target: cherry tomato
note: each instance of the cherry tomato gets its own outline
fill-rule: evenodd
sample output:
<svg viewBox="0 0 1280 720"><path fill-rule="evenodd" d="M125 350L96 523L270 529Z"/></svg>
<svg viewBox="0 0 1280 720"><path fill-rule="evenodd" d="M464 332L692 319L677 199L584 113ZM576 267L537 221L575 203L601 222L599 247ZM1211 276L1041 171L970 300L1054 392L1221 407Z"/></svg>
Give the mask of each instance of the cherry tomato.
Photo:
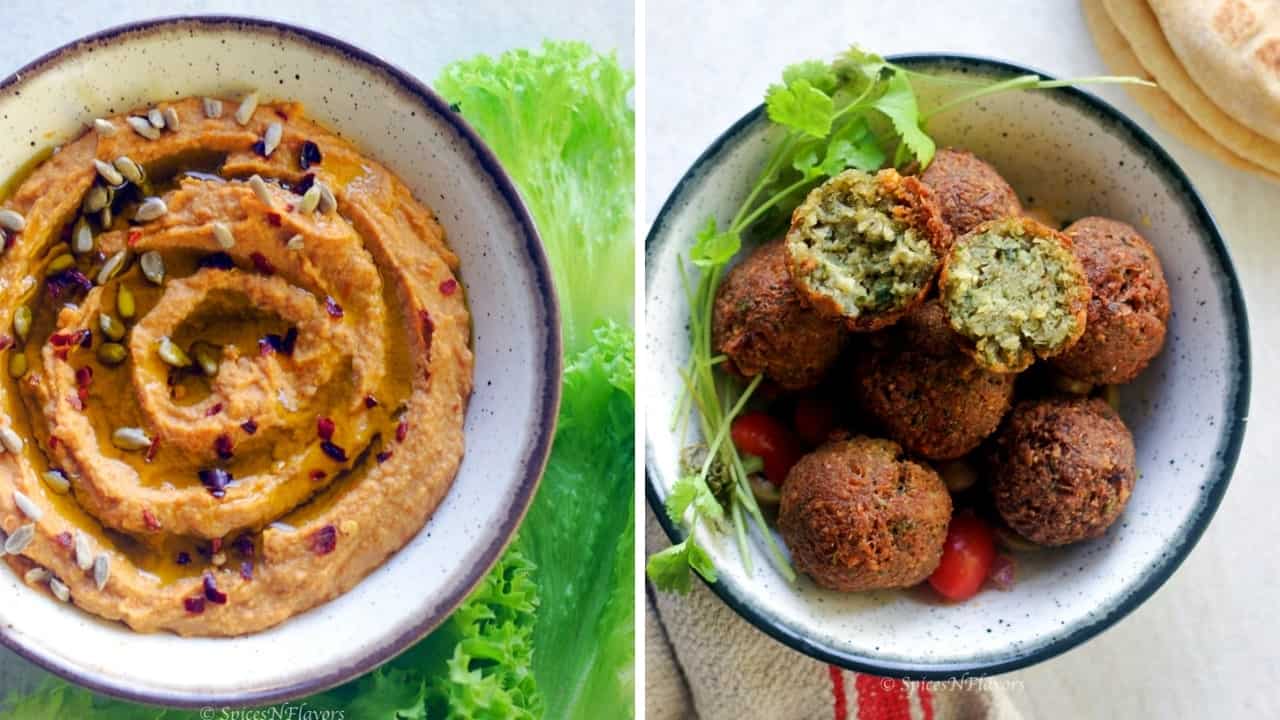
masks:
<svg viewBox="0 0 1280 720"><path fill-rule="evenodd" d="M964 511L953 515L948 530L940 563L928 580L934 589L949 600L960 601L970 598L977 593L990 573L995 555L994 537L990 528L971 511Z"/></svg>
<svg viewBox="0 0 1280 720"><path fill-rule="evenodd" d="M731 426L731 438L741 452L760 457L763 461L765 475L768 480L778 486L782 485L788 472L802 454L799 444L791 431L775 418L763 412L751 412L738 417Z"/></svg>
<svg viewBox="0 0 1280 720"><path fill-rule="evenodd" d="M813 393L806 393L797 400L794 408L793 423L796 433L808 446L815 447L824 443L835 424L835 409L828 400Z"/></svg>

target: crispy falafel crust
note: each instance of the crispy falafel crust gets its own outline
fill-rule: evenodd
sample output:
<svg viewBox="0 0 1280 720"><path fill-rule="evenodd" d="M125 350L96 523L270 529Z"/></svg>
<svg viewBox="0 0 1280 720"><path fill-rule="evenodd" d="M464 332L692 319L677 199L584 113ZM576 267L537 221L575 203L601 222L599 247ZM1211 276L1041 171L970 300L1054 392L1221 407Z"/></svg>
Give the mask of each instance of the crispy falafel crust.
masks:
<svg viewBox="0 0 1280 720"><path fill-rule="evenodd" d="M938 151L919 179L933 190L939 202L944 220L957 236L965 234L983 222L1022 214L1022 207L1016 192L992 166L966 150L947 148Z"/></svg>
<svg viewBox="0 0 1280 720"><path fill-rule="evenodd" d="M1121 384L1134 380L1162 350L1171 308L1169 289L1155 250L1133 227L1120 221L1099 217L1086 217L1072 224L1064 232L1073 242L1073 251L1081 261L1093 292L1088 309L1086 330L1077 344L1051 362L1058 371L1076 380L1094 384Z"/></svg>
<svg viewBox="0 0 1280 720"><path fill-rule="evenodd" d="M884 169L872 176L857 170L847 170L815 188L793 212L791 225L786 237L788 267L793 281L806 301L824 316L843 319L849 329L856 332L874 331L892 324L923 301L932 286L942 259L952 243L952 233L942 218L941 210L932 190L914 176L903 176L892 169ZM854 195L869 186L874 188L874 197L861 200L884 212L893 226L882 230L895 235L894 250L873 269L879 278L900 277L893 266L912 262L925 267L897 269L910 275L892 293L900 296L887 298L882 308L880 297L874 297L876 308L846 307L833 295L840 290L819 286L826 267L815 258L817 237L828 229L843 229L858 237L857 244L868 245L862 236L879 228L880 223L874 222L859 230L857 220L844 211L854 209L837 200L839 195ZM909 230L911 241L929 255L921 263L915 252L903 246ZM865 279L867 273L855 274L851 268L844 269L855 280Z"/></svg>
<svg viewBox="0 0 1280 720"><path fill-rule="evenodd" d="M1070 397L1027 401L1017 404L994 439L991 457L992 492L996 509L1013 530L1035 543L1057 546L1102 536L1120 515L1130 496L1136 479L1135 452L1132 436L1118 414L1102 399Z"/></svg>
<svg viewBox="0 0 1280 720"><path fill-rule="evenodd" d="M747 377L763 374L786 389L803 389L817 384L838 358L846 343L847 333L840 321L821 316L806 304L793 284L786 268L783 241L779 239L759 247L729 271L717 294L713 312L712 337L714 347L729 358L725 369Z"/></svg>
<svg viewBox="0 0 1280 720"><path fill-rule="evenodd" d="M847 592L912 586L925 580L938 565L952 509L951 499L939 476L931 468L904 457L901 447L892 441L860 437L830 442L802 458L792 469L783 488L778 526L797 568L825 588Z"/></svg>

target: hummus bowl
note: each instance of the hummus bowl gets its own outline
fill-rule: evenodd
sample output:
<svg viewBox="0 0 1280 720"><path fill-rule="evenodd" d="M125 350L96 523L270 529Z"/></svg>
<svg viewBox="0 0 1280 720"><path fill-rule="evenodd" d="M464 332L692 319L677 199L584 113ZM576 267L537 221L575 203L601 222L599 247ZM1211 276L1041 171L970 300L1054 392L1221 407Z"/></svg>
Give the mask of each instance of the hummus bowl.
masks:
<svg viewBox="0 0 1280 720"><path fill-rule="evenodd" d="M199 17L151 21L104 31L40 58L0 84L0 159L6 175L0 218L6 248L0 256L0 341L6 374L0 381L0 511L7 600L0 609L0 640L26 658L94 690L151 703L192 706L260 704L320 690L377 666L440 624L491 567L522 519L545 464L559 403L559 321L549 273L532 220L496 160L459 116L419 81L362 51L310 30L245 18Z"/></svg>
<svg viewBox="0 0 1280 720"><path fill-rule="evenodd" d="M1250 369L1248 326L1242 293L1223 239L1188 178L1150 136L1112 107L1078 89L997 93L933 117L928 127L939 148L964 148L990 163L1022 196L1022 205L1067 220L1096 214L1132 223L1158 250L1174 307L1163 351L1136 381L1119 388L1119 413L1133 434L1138 476L1127 506L1103 537L1060 548L1017 554L1017 579L1007 593L989 588L960 603L946 603L928 587L848 593L825 590L805 576L790 584L770 561L761 536L748 545L755 573L746 572L732 535L697 531L719 574L711 589L749 622L798 651L842 667L883 676L934 679L998 674L1047 660L1104 631L1140 605L1168 579L1205 531L1228 485L1243 437L1249 404ZM688 313L677 265L709 215L725 220L739 207L777 140L762 107L743 117L702 154L667 199L647 238L645 368L648 426L646 465L649 504L673 541L683 540L684 529L672 525L662 506L678 474L683 440L669 427L683 389L678 374L689 358ZM984 58L921 55L891 58L912 70L961 78L1002 79L1035 71ZM923 107L937 107L939 83L916 83Z"/></svg>

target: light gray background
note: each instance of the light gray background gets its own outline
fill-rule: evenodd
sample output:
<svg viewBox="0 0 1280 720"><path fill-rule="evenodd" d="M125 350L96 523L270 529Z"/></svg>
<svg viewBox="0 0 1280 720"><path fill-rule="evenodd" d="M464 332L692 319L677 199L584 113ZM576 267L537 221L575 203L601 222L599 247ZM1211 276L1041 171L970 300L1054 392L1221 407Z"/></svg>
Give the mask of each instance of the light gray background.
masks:
<svg viewBox="0 0 1280 720"><path fill-rule="evenodd" d="M35 58L66 43L114 25L149 18L186 14L241 14L283 20L333 35L368 51L431 83L447 63L480 53L497 54L509 49L539 47L544 39L583 40L604 53L616 51L622 65L634 67L634 6L630 0L600 0L587 4L564 0L540 0L536 3L507 2L500 0L369 1L351 0L340 2L281 0L270 2L222 2L210 3L125 0L68 2L45 0L17 3L5 0L4 42L0 44L0 70L6 77ZM10 690L28 687L42 678L45 673L0 647L0 698ZM6 177L17 168L0 168L0 177Z"/></svg>
<svg viewBox="0 0 1280 720"><path fill-rule="evenodd" d="M1207 534L1173 578L1143 606L1108 632L1059 658L1005 677L1018 681L1004 684L1028 718L1277 717L1280 711L1275 689L1280 685L1280 631L1275 612L1280 605L1280 559L1276 532L1280 490L1276 433L1280 423L1280 387L1267 374L1280 362L1280 285L1273 274L1280 257L1280 187L1221 166L1165 134L1118 88L1091 88L1153 133L1190 175L1216 217L1230 246L1250 307L1255 373L1249 429L1234 480ZM993 0L892 2L881 0L767 2L751 0L698 7L676 0L649 0L647 6L646 217L650 222L677 181L702 150L736 119L760 102L764 90L788 63L810 58L828 58L854 42L881 53L951 51L990 55L1029 65L1058 76L1106 74L1075 0Z"/></svg>

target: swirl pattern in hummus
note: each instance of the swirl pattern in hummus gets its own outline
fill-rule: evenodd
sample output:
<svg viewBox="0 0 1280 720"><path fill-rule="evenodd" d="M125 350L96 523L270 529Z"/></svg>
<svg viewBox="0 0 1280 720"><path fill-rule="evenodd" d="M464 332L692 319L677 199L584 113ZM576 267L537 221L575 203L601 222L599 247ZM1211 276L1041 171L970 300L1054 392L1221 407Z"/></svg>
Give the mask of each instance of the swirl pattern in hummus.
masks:
<svg viewBox="0 0 1280 720"><path fill-rule="evenodd" d="M390 171L305 117L297 104L220 103L193 98L156 107L163 122L146 125L146 111L107 119L35 166L3 203L4 251L0 258L0 346L4 370L0 396L0 517L8 562L27 584L140 631L169 630L186 635L239 635L271 626L348 590L420 531L449 488L463 454L463 416L472 385L470 322L453 255L435 218Z"/></svg>

